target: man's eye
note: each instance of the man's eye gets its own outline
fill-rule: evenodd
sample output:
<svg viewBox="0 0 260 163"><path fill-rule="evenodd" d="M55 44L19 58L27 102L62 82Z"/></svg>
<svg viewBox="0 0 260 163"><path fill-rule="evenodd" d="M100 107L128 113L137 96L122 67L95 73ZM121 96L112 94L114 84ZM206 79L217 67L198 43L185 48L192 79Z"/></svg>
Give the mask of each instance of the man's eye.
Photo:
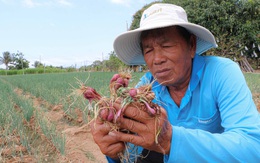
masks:
<svg viewBox="0 0 260 163"><path fill-rule="evenodd" d="M151 49L146 49L144 52L144 54L147 54L151 52L153 50Z"/></svg>
<svg viewBox="0 0 260 163"><path fill-rule="evenodd" d="M170 48L174 46L170 45L164 45L161 47L166 48Z"/></svg>

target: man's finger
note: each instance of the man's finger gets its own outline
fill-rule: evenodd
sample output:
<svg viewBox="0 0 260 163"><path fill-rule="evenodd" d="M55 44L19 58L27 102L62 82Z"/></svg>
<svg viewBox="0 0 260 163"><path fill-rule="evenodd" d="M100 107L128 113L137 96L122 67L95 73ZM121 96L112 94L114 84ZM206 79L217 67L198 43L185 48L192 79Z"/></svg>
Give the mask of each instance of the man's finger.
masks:
<svg viewBox="0 0 260 163"><path fill-rule="evenodd" d="M134 144L138 146L143 146L144 148L144 144L145 142L143 138L135 134L127 134L122 132L114 131L112 132L108 135L115 137L115 139L116 139L123 142L128 142Z"/></svg>
<svg viewBox="0 0 260 163"><path fill-rule="evenodd" d="M121 110L121 114L126 117L130 117L128 118L133 119L137 121L142 122L143 120L146 121L146 120L151 118L151 117L144 109L144 108L140 108L142 107L139 105L133 105L133 104L122 106L122 102L120 101L116 101L118 102L113 103L113 107L115 108L117 112L120 112ZM143 107L145 106L142 106Z"/></svg>
<svg viewBox="0 0 260 163"><path fill-rule="evenodd" d="M140 122L136 121L132 119L122 117L120 118L119 118L118 122L118 126L121 128L125 129L134 133L146 132L147 133L152 130L147 126L147 125Z"/></svg>
<svg viewBox="0 0 260 163"><path fill-rule="evenodd" d="M125 147L125 146L124 142L118 142L114 144L112 144L109 146L108 147L106 151L107 152L103 154L110 156L112 158L117 158L119 153L123 151L124 151Z"/></svg>
<svg viewBox="0 0 260 163"><path fill-rule="evenodd" d="M104 123L100 118L96 118L91 124L91 129L92 135L96 135L96 134L98 135L103 134L101 135L106 135L111 129L111 128L108 123ZM99 133L101 134L98 134Z"/></svg>

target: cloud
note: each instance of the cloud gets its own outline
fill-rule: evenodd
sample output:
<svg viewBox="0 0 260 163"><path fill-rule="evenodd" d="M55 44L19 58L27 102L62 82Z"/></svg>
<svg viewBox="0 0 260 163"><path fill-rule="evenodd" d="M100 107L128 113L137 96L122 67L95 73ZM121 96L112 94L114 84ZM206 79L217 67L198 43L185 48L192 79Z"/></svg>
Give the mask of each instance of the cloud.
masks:
<svg viewBox="0 0 260 163"><path fill-rule="evenodd" d="M127 6L129 6L131 2L131 0L111 0L112 3L119 4Z"/></svg>
<svg viewBox="0 0 260 163"><path fill-rule="evenodd" d="M154 1L155 0L137 0L139 1L131 0L108 0L112 3L122 5L130 7L133 6L137 5L141 5L148 4Z"/></svg>
<svg viewBox="0 0 260 163"><path fill-rule="evenodd" d="M31 8L41 6L72 6L72 3L67 0L22 0L23 5L25 5L27 7ZM4 1L8 1L6 0L1 0Z"/></svg>
<svg viewBox="0 0 260 163"><path fill-rule="evenodd" d="M0 0L0 4L1 2L8 5L12 5L16 4L16 1L14 0Z"/></svg>
<svg viewBox="0 0 260 163"><path fill-rule="evenodd" d="M66 0L57 0L57 3L61 5L68 6L72 6L72 3L71 3Z"/></svg>
<svg viewBox="0 0 260 163"><path fill-rule="evenodd" d="M6 4L10 1L7 0L2 0L0 1Z"/></svg>
<svg viewBox="0 0 260 163"><path fill-rule="evenodd" d="M23 0L23 4L28 7L31 8L41 5L41 3L34 2L33 0Z"/></svg>

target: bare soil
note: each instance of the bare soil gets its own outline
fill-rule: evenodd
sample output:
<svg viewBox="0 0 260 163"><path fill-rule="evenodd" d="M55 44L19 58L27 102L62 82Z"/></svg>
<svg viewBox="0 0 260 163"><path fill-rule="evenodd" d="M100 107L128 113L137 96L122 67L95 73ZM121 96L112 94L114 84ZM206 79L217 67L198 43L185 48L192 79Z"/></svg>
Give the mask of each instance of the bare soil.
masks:
<svg viewBox="0 0 260 163"><path fill-rule="evenodd" d="M53 150L58 156L58 158L51 162L70 163L105 163L107 162L104 155L100 151L98 146L96 145L90 132L90 129L88 125L82 123L82 112L78 109L73 110L78 114L78 119L69 119L68 115L65 114L62 108L62 105L57 105L53 106L47 102L39 98L36 98L20 89L16 89L15 92L19 95L25 95L28 99L32 99L34 107L39 110L43 107L48 108L48 111L42 112L43 114L42 116L52 123L56 125L57 132L65 134L66 140L65 151L66 155L61 155L57 150L53 149ZM5 149L1 151L0 162L3 161L1 156L6 157L8 156L11 159L5 159L4 163L5 162L11 163L18 162L29 163L33 162L37 162L37 158L33 156L27 155L26 149L19 142L19 140L15 140L18 141L15 151L20 152L25 152L22 159L18 157L11 156L14 149ZM30 126L35 126L35 121L33 116L30 122ZM67 120L71 121L75 121L77 125L69 125ZM50 162L48 161L53 159L48 159L48 154L46 157L46 162ZM43 137L42 139L47 139ZM2 141L0 138L0 143Z"/></svg>

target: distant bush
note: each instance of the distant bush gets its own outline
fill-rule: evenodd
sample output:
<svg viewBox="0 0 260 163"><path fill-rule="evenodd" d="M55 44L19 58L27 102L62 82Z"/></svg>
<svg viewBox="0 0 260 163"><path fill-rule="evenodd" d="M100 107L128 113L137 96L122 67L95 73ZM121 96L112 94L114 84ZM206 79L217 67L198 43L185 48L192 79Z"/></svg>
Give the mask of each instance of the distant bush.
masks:
<svg viewBox="0 0 260 163"><path fill-rule="evenodd" d="M0 70L0 75L5 75L6 73L6 71L4 70Z"/></svg>
<svg viewBox="0 0 260 163"><path fill-rule="evenodd" d="M27 68L29 69L17 70L7 70L7 71L2 69L1 71L0 69L0 75L15 75L30 74L37 74L52 73L57 73L68 72L72 72L72 70L71 69L67 70L69 69L52 68Z"/></svg>

